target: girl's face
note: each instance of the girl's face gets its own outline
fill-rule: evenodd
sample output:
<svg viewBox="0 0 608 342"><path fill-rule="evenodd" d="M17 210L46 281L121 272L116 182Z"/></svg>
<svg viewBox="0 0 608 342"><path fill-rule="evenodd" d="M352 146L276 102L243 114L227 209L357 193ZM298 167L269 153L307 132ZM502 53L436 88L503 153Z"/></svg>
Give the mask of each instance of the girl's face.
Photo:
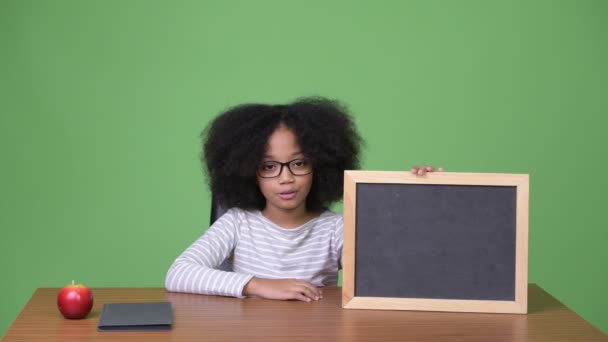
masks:
<svg viewBox="0 0 608 342"><path fill-rule="evenodd" d="M280 125L269 138L264 156L261 164L258 170L257 178L260 189L266 200L266 206L264 210L280 211L285 213L289 212L299 214L306 212L306 199L312 184L312 172L303 154L293 131L288 127ZM277 171L282 169L278 176L270 178L264 178L260 176L266 176L273 175L273 169ZM270 161L285 163L292 161L289 169L287 165L282 166L276 163L270 163ZM290 169L297 174L310 173L303 175L294 175Z"/></svg>

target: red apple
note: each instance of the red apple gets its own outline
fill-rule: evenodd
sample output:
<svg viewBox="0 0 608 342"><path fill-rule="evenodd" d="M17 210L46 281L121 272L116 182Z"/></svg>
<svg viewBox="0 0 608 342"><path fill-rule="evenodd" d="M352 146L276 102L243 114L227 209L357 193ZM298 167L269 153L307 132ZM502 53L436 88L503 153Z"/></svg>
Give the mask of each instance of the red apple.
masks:
<svg viewBox="0 0 608 342"><path fill-rule="evenodd" d="M70 319L78 319L86 317L91 310L93 305L93 296L91 290L84 285L76 284L72 280L72 284L67 285L60 290L58 294L57 301L58 308L64 317Z"/></svg>

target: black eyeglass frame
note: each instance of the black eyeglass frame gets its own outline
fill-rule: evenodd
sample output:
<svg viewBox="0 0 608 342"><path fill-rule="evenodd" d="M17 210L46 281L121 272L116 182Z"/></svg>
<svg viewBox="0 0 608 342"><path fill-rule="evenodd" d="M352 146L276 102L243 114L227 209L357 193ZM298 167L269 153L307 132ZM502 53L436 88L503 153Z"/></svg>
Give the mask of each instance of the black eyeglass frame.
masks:
<svg viewBox="0 0 608 342"><path fill-rule="evenodd" d="M261 163L260 164L256 169L256 173L259 177L267 179L270 178L274 178L279 177L282 173L284 166L287 166L287 168L292 175L297 176L303 176L311 174L313 171L312 165L310 172L309 172L302 174L298 174L294 173L290 166L291 163L297 161L304 161L310 164L311 163L309 159L305 158L297 158L284 163L278 161L270 160L266 160ZM259 167L263 165L265 163L275 163L279 165L280 165L280 169L277 175L275 176L262 176L259 171Z"/></svg>

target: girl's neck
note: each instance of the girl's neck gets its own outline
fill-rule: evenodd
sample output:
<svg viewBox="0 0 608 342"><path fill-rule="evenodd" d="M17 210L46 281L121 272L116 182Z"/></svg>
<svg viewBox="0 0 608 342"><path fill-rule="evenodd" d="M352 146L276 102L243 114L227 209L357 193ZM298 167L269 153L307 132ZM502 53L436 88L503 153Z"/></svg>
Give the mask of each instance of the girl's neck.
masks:
<svg viewBox="0 0 608 342"><path fill-rule="evenodd" d="M266 206L261 212L265 217L274 223L281 227L288 229L296 228L301 226L315 217L319 216L319 212L308 211L304 208L300 208L289 211L283 210L270 206Z"/></svg>

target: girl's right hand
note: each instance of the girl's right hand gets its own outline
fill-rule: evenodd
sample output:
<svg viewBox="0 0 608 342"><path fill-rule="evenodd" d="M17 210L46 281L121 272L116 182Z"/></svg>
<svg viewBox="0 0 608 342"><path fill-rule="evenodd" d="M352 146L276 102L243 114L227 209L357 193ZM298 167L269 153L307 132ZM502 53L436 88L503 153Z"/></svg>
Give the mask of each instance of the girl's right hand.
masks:
<svg viewBox="0 0 608 342"><path fill-rule="evenodd" d="M243 295L251 296L251 295L269 299L286 300L298 300L308 302L315 300L323 299L322 291L312 284L302 280L294 279L268 279L253 277L244 288Z"/></svg>
<svg viewBox="0 0 608 342"><path fill-rule="evenodd" d="M411 173L417 176L423 176L428 172L433 172L435 171L442 172L444 171L442 167L439 167L436 171L435 168L432 166L415 166L411 168Z"/></svg>

